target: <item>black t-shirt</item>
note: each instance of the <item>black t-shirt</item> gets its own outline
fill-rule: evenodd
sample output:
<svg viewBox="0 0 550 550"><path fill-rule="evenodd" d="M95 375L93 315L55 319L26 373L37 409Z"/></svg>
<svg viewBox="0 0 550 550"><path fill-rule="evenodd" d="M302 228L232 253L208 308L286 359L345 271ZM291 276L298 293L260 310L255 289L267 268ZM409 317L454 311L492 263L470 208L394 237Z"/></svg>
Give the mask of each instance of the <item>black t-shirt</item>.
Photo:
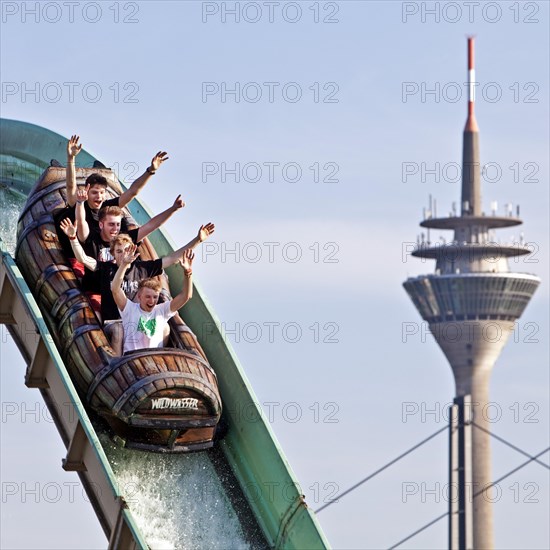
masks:
<svg viewBox="0 0 550 550"><path fill-rule="evenodd" d="M67 206L57 211L54 216L58 237L66 257L73 258L74 254L68 238L64 232L59 227L60 222L66 218L68 218L74 223L76 216L75 211L76 205L72 206ZM91 209L86 200L84 204L86 215L86 220L89 226L90 232L99 231L98 211ZM119 197L114 197L103 202L101 207L108 206L119 206ZM121 233L128 233L128 225L126 219L123 217L121 221Z"/></svg>
<svg viewBox="0 0 550 550"><path fill-rule="evenodd" d="M92 230L83 246L84 253L102 263L110 263L112 259L110 252L110 242L103 241L99 231ZM82 287L84 291L96 293L101 293L101 279L99 275L99 268L92 272L86 268L82 282ZM137 240L139 228L135 228L126 232L135 244L137 244Z"/></svg>
<svg viewBox="0 0 550 550"><path fill-rule="evenodd" d="M162 259L144 261L136 260L126 272L123 281L122 288L127 298L133 301L137 292L139 282L144 279L163 274ZM98 266L97 271L100 277L101 291L101 312L103 321L118 319L120 318L119 312L113 297L111 289L111 283L118 268L116 264L112 262L98 262Z"/></svg>

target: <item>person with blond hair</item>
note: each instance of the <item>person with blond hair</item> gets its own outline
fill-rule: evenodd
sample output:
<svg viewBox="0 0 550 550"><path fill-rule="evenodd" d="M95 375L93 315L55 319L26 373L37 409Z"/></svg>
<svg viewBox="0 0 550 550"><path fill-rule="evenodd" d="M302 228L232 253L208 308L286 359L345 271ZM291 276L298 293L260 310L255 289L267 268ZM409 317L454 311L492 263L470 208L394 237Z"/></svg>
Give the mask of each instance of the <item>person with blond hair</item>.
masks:
<svg viewBox="0 0 550 550"><path fill-rule="evenodd" d="M105 206L100 209L98 215L98 230L91 229L87 221L83 204L87 195L87 189L78 189L77 193L80 198L76 207L76 222L78 227L77 236L87 254L101 261L113 260L109 253L111 239L121 232L123 216L123 210L117 206ZM179 194L169 208L153 217L143 225L124 232L131 236L134 243L138 243L163 224L177 211L186 205Z"/></svg>
<svg viewBox="0 0 550 550"><path fill-rule="evenodd" d="M186 250L181 261L184 273L182 291L170 301L158 303L161 287L160 283L153 279L147 279L140 281L135 302L128 299L121 287L124 275L127 270L138 257L137 247L133 244L124 252L112 283L112 291L114 300L119 310L122 319L123 335L123 353L146 348L155 348L163 346L169 319L192 298L192 266L194 255L191 249Z"/></svg>

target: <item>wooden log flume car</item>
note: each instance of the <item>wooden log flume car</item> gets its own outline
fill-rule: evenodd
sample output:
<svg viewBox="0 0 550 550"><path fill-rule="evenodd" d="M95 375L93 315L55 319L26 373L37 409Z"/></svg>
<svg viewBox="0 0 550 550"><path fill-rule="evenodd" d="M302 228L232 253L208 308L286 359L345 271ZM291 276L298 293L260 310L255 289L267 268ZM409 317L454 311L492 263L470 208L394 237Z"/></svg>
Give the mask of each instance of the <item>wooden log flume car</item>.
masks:
<svg viewBox="0 0 550 550"><path fill-rule="evenodd" d="M18 223L16 261L37 302L74 383L85 403L102 416L128 447L160 452L183 452L201 450L212 446L215 432L221 413L221 405L216 376L196 338L178 314L170 320L170 347L138 350L120 357L115 356L108 340L77 279L64 254L57 235L54 220L55 211L65 205L65 168L50 167L42 175L30 193ZM81 183L93 172L101 174L107 178L112 196L120 194L121 189L111 170L77 168L77 182ZM156 258L155 251L145 239L140 246L140 259ZM164 289L169 293L166 278L162 276Z"/></svg>

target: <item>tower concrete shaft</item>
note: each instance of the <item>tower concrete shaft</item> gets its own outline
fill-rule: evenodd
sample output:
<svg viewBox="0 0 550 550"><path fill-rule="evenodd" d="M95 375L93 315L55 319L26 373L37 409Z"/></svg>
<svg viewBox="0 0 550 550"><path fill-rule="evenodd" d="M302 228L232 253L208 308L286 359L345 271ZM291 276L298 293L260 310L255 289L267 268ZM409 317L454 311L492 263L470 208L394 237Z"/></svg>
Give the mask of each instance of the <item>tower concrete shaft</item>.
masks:
<svg viewBox="0 0 550 550"><path fill-rule="evenodd" d="M522 244L499 245L489 241L489 230L522 224L519 218L510 216L485 216L482 210L480 182L479 132L474 112L474 55L473 38L468 38L468 63L469 95L467 123L464 129L462 194L460 216L452 215L445 218L435 218L430 215L419 224L424 228L454 230L454 240L447 244L432 246L430 242L421 242L412 254L416 257L436 259L436 273L409 278L403 285L423 318L428 322L430 329L449 362L454 374L457 397L471 395L473 423L488 431L490 427L487 407L489 402L489 380L493 366L514 328L515 321L520 317L541 281L535 275L509 272L508 259L530 253L529 249ZM471 496L489 486L492 481L491 466L490 434L474 426L472 433L472 479L474 490L469 492ZM491 494L481 493L473 499L473 545L477 550L494 548Z"/></svg>

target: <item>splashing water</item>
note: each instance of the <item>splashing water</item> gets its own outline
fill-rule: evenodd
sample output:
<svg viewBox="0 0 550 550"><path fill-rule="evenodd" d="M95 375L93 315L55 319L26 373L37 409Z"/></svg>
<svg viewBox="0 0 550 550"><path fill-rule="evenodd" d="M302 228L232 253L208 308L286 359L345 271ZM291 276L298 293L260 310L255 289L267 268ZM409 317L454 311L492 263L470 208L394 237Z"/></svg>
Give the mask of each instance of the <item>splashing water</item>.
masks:
<svg viewBox="0 0 550 550"><path fill-rule="evenodd" d="M246 540L235 512L206 453L199 453L184 455L150 453L120 448L103 434L100 439L116 476L120 490L129 506L146 541L154 549L250 549Z"/></svg>
<svg viewBox="0 0 550 550"><path fill-rule="evenodd" d="M13 256L16 246L16 239L17 221L21 210L25 202L25 197L14 192L0 185L0 236L9 253Z"/></svg>

